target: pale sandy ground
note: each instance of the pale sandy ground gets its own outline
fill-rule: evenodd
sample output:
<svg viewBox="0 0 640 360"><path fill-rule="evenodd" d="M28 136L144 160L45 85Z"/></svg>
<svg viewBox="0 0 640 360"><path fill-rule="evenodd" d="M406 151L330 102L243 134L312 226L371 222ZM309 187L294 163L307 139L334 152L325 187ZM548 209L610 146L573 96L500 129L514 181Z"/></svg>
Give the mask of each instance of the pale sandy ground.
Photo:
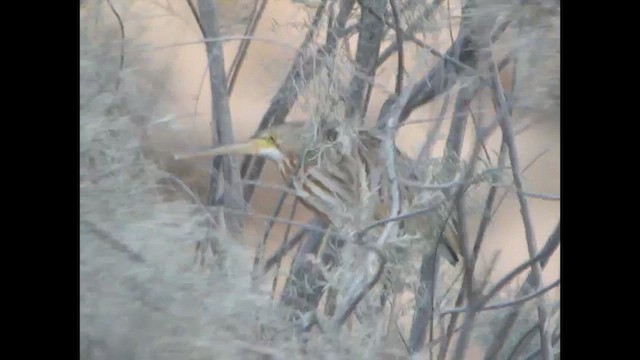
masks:
<svg viewBox="0 0 640 360"><path fill-rule="evenodd" d="M166 85L172 92L170 108L178 115L184 134L180 138L157 132L154 139L157 147L169 151L210 144L209 129L210 110L208 80L205 76L206 59L203 45L189 45L155 50L153 63L171 65ZM230 101L236 139L244 139L252 134L269 104L270 98L288 70L294 53L289 47L266 42L253 41ZM560 151L559 122L547 121L536 126L517 138L522 162L526 164L544 149L549 151L526 172L527 191L554 194L560 194ZM528 257L518 203L515 196L509 196L488 231L485 254L489 255L498 249L502 252L492 277L497 278ZM129 20L128 33L141 35L143 39L157 46L193 41L199 39L199 34L184 2L170 2L178 16L151 17L166 12L159 8L150 8L140 2L134 2L134 9L150 14L148 19ZM284 0L272 0L269 5L257 30L259 36L287 43L295 47L304 36L304 29L297 30L285 24L305 21L313 12L303 6ZM535 235L541 247L560 217L560 202L531 199L529 202L535 226ZM424 140L428 125L416 124L403 127L398 136L398 144L410 154L415 154ZM244 25L237 23L241 14L248 14L250 7L239 2L223 1L221 7L225 24L232 24L229 29L237 34L242 32ZM378 110L386 92L393 90L395 58L387 60L384 70L377 80L384 91L377 90L372 98L371 109ZM268 214L273 210L278 194L270 189L256 191L251 205L256 212ZM252 248L260 239L264 221L250 219L245 236L246 245ZM559 251L551 260L544 273L545 282L549 283L559 277ZM415 112L414 118L436 117L441 103L437 101L428 107ZM432 39L431 45L443 50L450 44L448 30ZM206 189L206 172L199 176L185 175L190 184ZM225 43L225 61L228 68L239 42ZM281 183L272 166L267 166L263 181ZM193 116L200 85L203 80L197 112L197 120ZM304 114L296 108L289 118L304 118ZM498 139L493 138L489 147L498 150ZM275 236L281 235L285 226L276 227ZM369 120L375 119L378 113L368 114ZM309 215L301 211L300 218L305 220ZM271 242L267 250L273 249L278 244ZM206 170L208 162L199 164ZM427 59L431 63L436 61L432 56ZM471 225L479 223L476 217ZM408 60L413 58L408 50ZM281 214L288 214L287 208ZM540 113L538 117L548 116Z"/></svg>

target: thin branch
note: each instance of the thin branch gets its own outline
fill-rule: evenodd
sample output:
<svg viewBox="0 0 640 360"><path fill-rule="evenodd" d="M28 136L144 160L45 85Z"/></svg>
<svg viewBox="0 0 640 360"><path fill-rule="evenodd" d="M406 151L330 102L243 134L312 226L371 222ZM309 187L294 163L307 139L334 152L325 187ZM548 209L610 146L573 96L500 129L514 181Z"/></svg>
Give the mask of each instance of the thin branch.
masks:
<svg viewBox="0 0 640 360"><path fill-rule="evenodd" d="M451 122L446 142L445 148L444 161L448 164L455 164L460 157L465 134L466 127L471 103L478 93L479 85L479 81L474 81L471 83L464 86L459 90L454 106L454 112L455 114ZM446 174L447 178L452 174Z"/></svg>
<svg viewBox="0 0 640 360"><path fill-rule="evenodd" d="M249 48L251 42L251 38L254 34L261 18L268 3L268 0L256 0L250 19L251 19L247 26L244 34L247 38L243 39L240 44L231 66L229 73L229 82L227 87L230 96L232 94L236 80ZM262 2L258 8L258 1Z"/></svg>
<svg viewBox="0 0 640 360"><path fill-rule="evenodd" d="M413 88L409 100L403 109L398 123L404 122L415 109L429 102L452 87L456 83L459 76L467 68L463 68L449 60L441 59L429 72L426 76L421 79ZM448 56L472 68L475 66L475 50L471 45L472 40L470 35L465 31L460 31L454 44L444 53ZM491 42L495 42L506 29L510 22L504 20L497 28L491 38ZM383 128L389 117L388 111L381 111L378 117L377 126ZM394 95L387 99L383 105L383 108L390 108L389 103L394 103L398 101ZM500 62L499 66L505 66L509 62L508 58ZM459 51L459 56L454 55ZM487 82L483 80L483 86Z"/></svg>
<svg viewBox="0 0 640 360"><path fill-rule="evenodd" d="M257 180L242 180L242 183L245 184L256 186L261 188L265 188L278 191L284 193L294 196L298 195L297 194L296 191L288 187L280 185L267 183Z"/></svg>
<svg viewBox="0 0 640 360"><path fill-rule="evenodd" d="M535 261L540 261L541 268L545 267L550 257L560 244L560 222L558 222L555 229L550 236L546 243L537 256L522 264L496 284L494 290L486 294L492 296L496 293L522 271L526 269ZM502 348L511 329L514 325L519 315L519 311L516 310L509 314L500 328L496 333L493 341L490 345L483 359L488 360L495 359ZM518 297L527 293L533 287L534 277L533 273L530 273L518 293Z"/></svg>
<svg viewBox="0 0 640 360"><path fill-rule="evenodd" d="M193 0L186 0L187 3L192 14L198 26L202 36L206 38L207 37L206 32L203 26L199 15L197 9L193 3Z"/></svg>
<svg viewBox="0 0 640 360"><path fill-rule="evenodd" d="M117 239L113 236L106 230L99 226L95 223L89 220L85 219L81 219L81 223L85 224L94 234L111 248L127 256L132 262L139 263L146 263L145 259L139 254L129 248L124 242Z"/></svg>
<svg viewBox="0 0 640 360"><path fill-rule="evenodd" d="M120 62L119 67L120 72L122 72L124 67L125 51L124 47L125 45L125 31L123 22L120 15L114 7L111 0L107 0L108 6L115 16L118 22L121 34ZM119 90L120 80L120 74L118 74L116 78L115 90Z"/></svg>
<svg viewBox="0 0 640 360"><path fill-rule="evenodd" d="M525 350L528 345L529 345L535 334L539 329L539 324L535 324L521 336L514 346L513 349L506 359L509 360L515 360L521 352Z"/></svg>
<svg viewBox="0 0 640 360"><path fill-rule="evenodd" d="M491 186L485 202L485 205L474 243L473 249L474 259L477 259L478 256L485 237L486 231L493 217L492 212L493 205L498 187L496 186ZM497 167L500 168L504 167L506 160L506 156L507 148L503 138L500 149L500 154L499 154Z"/></svg>
<svg viewBox="0 0 640 360"><path fill-rule="evenodd" d="M281 224L288 224L309 230L314 231L325 233L327 231L322 227L316 226L303 222L281 218L274 218L273 216L254 213L249 211L231 208L227 208L222 206L209 206L210 209L222 210L225 213L233 214L244 215L258 219L271 220Z"/></svg>
<svg viewBox="0 0 640 360"><path fill-rule="evenodd" d="M443 205L444 199L435 204L426 208L421 209L390 217L374 222L358 232L356 235L356 239L362 239L368 232L374 228L391 223L399 222L413 217L437 210Z"/></svg>
<svg viewBox="0 0 640 360"><path fill-rule="evenodd" d="M281 260L282 256L280 256L276 262L276 268L275 273L272 284L272 299L274 298L278 280L278 275L280 270ZM289 241L289 234L291 229L291 225L287 225L282 241L281 248L283 248ZM298 202L298 198L295 198L294 202L291 209L289 217L290 221L295 215L296 211ZM263 270L264 274L267 270ZM295 243L293 240L291 243ZM290 245L291 247L296 245ZM266 269L266 265L265 268Z"/></svg>
<svg viewBox="0 0 640 360"><path fill-rule="evenodd" d="M431 129L430 127L425 143L422 148L418 156L418 160L421 164L425 162L431 158L431 154L433 146L437 140L439 132L441 127L444 122L446 112L448 108L451 96L450 92L447 92L444 99L441 107L440 112L436 120L438 122ZM407 121L402 124L398 124L400 126L411 123Z"/></svg>
<svg viewBox="0 0 640 360"><path fill-rule="evenodd" d="M335 28L330 28L327 35L326 45L328 49L335 49L337 45L338 38L347 38L353 34L355 34L357 30L357 26L352 26L351 29L345 29L346 23L354 7L356 0L340 0L340 8L338 13L335 19Z"/></svg>
<svg viewBox="0 0 640 360"><path fill-rule="evenodd" d="M513 300L502 302L477 309L475 311L479 312L492 310L496 310L508 307L517 306L522 304L530 300L538 297L542 295L552 289L560 285L560 278L553 283L538 290L530 294ZM445 310L441 312L441 316L442 315L453 313L464 313L472 310L466 307L462 308L458 308L454 308Z"/></svg>
<svg viewBox="0 0 640 360"><path fill-rule="evenodd" d="M272 256L265 261L264 270L265 273L269 271L272 266L280 262L285 255L292 249L301 241L305 234L305 229L300 229L291 239L283 243L276 251Z"/></svg>
<svg viewBox="0 0 640 360"><path fill-rule="evenodd" d="M396 41L398 44L398 66L396 78L395 93L397 95L399 95L402 89L402 85L404 74L404 52L402 40L402 32L400 28L400 23L396 1L394 0L389 0L391 7L394 19Z"/></svg>
<svg viewBox="0 0 640 360"><path fill-rule="evenodd" d="M533 264L538 263L541 267L553 253L559 245L560 241L559 230L559 223L558 226L545 245L542 250L526 261L522 263L511 271L496 283L482 298L479 302L483 306L505 286L513 280L517 276ZM526 282L527 286L531 286L533 281L532 279L534 275L530 274L530 275Z"/></svg>
<svg viewBox="0 0 640 360"><path fill-rule="evenodd" d="M280 213L287 197L287 193L283 193L279 198L273 213L272 218L268 223L264 233L262 241L256 248L256 252L254 256L253 267L253 271L256 276L257 274L257 269L263 254L266 243L274 224L275 224L275 220ZM292 225L291 224L287 224L288 228Z"/></svg>
<svg viewBox="0 0 640 360"><path fill-rule="evenodd" d="M474 309L482 307L483 303L477 300L476 290L473 285L473 275L476 263L469 245L466 231L467 227L466 222L466 215L464 212L464 194L462 186L456 194L454 203L458 217L458 229L460 248L462 253L463 267L464 272L462 289L467 299L467 303ZM493 131L500 122L504 114L497 113L494 121L486 126L476 130L476 138L472 154L470 158L471 162L467 168L463 179L469 179L472 175L479 158L480 153L484 141ZM462 359L467 348L471 333L472 326L475 321L477 315L477 311L471 311L466 314L462 330L454 351L454 359Z"/></svg>
<svg viewBox="0 0 640 360"><path fill-rule="evenodd" d="M435 299L436 283L438 270L437 269L438 262L437 259L438 253L437 249L443 243L445 232L450 226L450 221L452 223L453 207L450 207L446 217L442 223L439 233L437 237L436 250L431 254L424 254L422 258L420 272L420 289L417 295L415 314L410 330L411 346L412 353L418 352L423 346L425 339L426 324L430 325L429 335L430 337L430 343L433 343L434 328L434 323L433 319ZM446 241L445 243L456 263L459 260L457 254ZM449 194L446 188L443 193L446 199ZM432 348L429 346L429 356L432 357ZM466 190L468 186L460 187L460 191ZM425 291L430 296L425 300Z"/></svg>
<svg viewBox="0 0 640 360"><path fill-rule="evenodd" d="M432 254L427 254L422 255L422 260L420 268L420 283L415 300L415 309L409 335L409 353L414 354L420 351L424 345L426 337L426 331L430 318L432 320L434 291L435 287L435 276L437 265L437 257ZM433 335L433 331L430 331L430 335Z"/></svg>
<svg viewBox="0 0 640 360"><path fill-rule="evenodd" d="M375 285L380 279L383 272L385 268L386 262L386 258L382 252L378 249L374 247L370 246L364 246L372 253L378 258L379 264L376 272L372 279L366 284L348 304L345 311L340 312L340 316L337 316L332 322L333 327L339 327L343 325L346 320L351 314L359 303L364 297Z"/></svg>
<svg viewBox="0 0 640 360"><path fill-rule="evenodd" d="M258 41L276 45L295 51L299 54L303 54L302 50L293 46L289 43L282 40L271 38L258 36L232 35L225 35L227 36L210 37L206 37L202 39L189 41L171 43L171 44L157 46L141 47L129 51L129 53L142 52L148 52L179 47L183 46L196 45L211 43L221 43L233 41L241 41L249 38L252 41Z"/></svg>
<svg viewBox="0 0 640 360"><path fill-rule="evenodd" d="M433 55L443 60L449 61L454 64L460 68L468 71L471 73L477 73L477 70L470 66L460 61L455 57L451 56L446 53L444 54L438 51L438 50L427 44L423 41L412 35L404 35L404 38L411 41L420 47L428 51Z"/></svg>
<svg viewBox="0 0 640 360"><path fill-rule="evenodd" d="M560 200L560 196L559 195L547 194L535 193L520 191L519 193L525 196L539 199L544 200L558 201Z"/></svg>
<svg viewBox="0 0 640 360"><path fill-rule="evenodd" d="M529 168L534 164L544 155L550 150L546 149L542 151L531 160L522 170L522 174L526 173ZM496 207L493 210L491 216L494 217L509 193L508 191L505 191L501 196L497 203Z"/></svg>
<svg viewBox="0 0 640 360"><path fill-rule="evenodd" d="M167 175L167 179L173 182L183 191L190 197L192 201L198 205L203 211L203 213L207 215L207 219L209 220L212 227L216 225L215 219L207 207L201 202L199 197L190 189L188 185L183 182L183 180L172 174Z"/></svg>
<svg viewBox="0 0 640 360"><path fill-rule="evenodd" d="M487 196L485 207L483 211L483 215L481 220L473 247L474 261L476 261L483 243L485 234L488 226L493 218L492 209L498 187L494 185L492 185ZM503 133L501 140L501 144L499 152L497 167L500 169L505 167L505 165L507 154L507 147L504 135ZM498 102L494 102L494 111L499 114L500 108ZM511 103L508 109L508 114L511 115L513 108ZM485 148L486 155L488 159L488 154ZM515 85L515 79L512 84Z"/></svg>
<svg viewBox="0 0 640 360"><path fill-rule="evenodd" d="M453 313L451 317L450 321L447 327L445 336L442 338L438 355L437 360L445 360L448 352L449 347L453 338L453 336L457 329L456 326L459 315L458 313ZM457 306L462 306L464 299L464 292L462 288L461 288L458 294L455 304Z"/></svg>
<svg viewBox="0 0 640 360"><path fill-rule="evenodd" d="M522 219L524 225L526 241L530 257L538 252L530 213L527 198L521 193L524 189L522 174L520 171L520 165L510 116L507 114L501 121L501 127L505 138L505 142L509 150L509 155L514 179L514 183L518 191L517 196L520 204ZM543 360L551 360L553 356L550 336L552 335L545 328L548 315L546 310L542 304L538 304L538 313L540 325L541 346L543 350ZM494 62L492 69L493 77L492 82L494 93L503 111L509 108L502 85L500 81L498 70ZM534 287L538 287L542 282L541 266L535 262L532 266L533 282Z"/></svg>
<svg viewBox="0 0 640 360"><path fill-rule="evenodd" d="M420 20L426 21L430 19L432 15L437 9L439 7L443 0L434 0L432 4L424 9L423 13L413 22L407 26L407 29L403 33L403 37L415 33L418 29L421 24ZM377 67L381 66L391 55L397 51L399 47L399 43L395 41L382 51L378 59Z"/></svg>
<svg viewBox="0 0 640 360"><path fill-rule="evenodd" d="M538 358L543 349L541 348L539 348L524 358L526 360L532 360ZM558 333L554 335L552 339L552 344L555 346L560 339L560 333Z"/></svg>
<svg viewBox="0 0 640 360"><path fill-rule="evenodd" d="M467 303L472 305L475 309L476 305L476 296L473 284L473 275L475 264L472 251L470 251L467 233L466 215L464 211L464 203L463 188L461 187L458 191L454 202L458 219L458 224L457 229L459 236L460 249L462 253L463 271L463 291L467 299ZM466 350L470 336L471 329L477 315L477 311L471 311L466 314L463 324L463 329L458 340L454 353L454 359L464 359L464 354ZM469 165L464 178L468 179L473 172L481 149L481 137L478 132L476 138L473 152L471 156L471 163Z"/></svg>

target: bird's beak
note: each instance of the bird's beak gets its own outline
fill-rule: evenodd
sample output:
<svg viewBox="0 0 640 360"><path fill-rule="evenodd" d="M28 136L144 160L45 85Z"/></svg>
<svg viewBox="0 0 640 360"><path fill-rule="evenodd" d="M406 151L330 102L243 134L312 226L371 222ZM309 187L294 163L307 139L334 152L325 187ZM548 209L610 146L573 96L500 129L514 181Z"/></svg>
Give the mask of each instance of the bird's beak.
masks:
<svg viewBox="0 0 640 360"><path fill-rule="evenodd" d="M246 142L219 146L202 150L185 153L174 154L174 158L177 160L192 158L209 157L213 157L223 155L231 155L235 154L246 155L257 155L261 148L260 144L258 139L252 139Z"/></svg>

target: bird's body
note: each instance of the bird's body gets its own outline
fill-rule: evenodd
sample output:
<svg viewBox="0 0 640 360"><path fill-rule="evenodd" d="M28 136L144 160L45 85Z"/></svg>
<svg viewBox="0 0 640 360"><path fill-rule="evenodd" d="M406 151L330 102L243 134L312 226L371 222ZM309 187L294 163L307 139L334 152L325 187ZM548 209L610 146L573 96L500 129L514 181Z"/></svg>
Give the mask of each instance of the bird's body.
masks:
<svg viewBox="0 0 640 360"><path fill-rule="evenodd" d="M302 122L291 122L270 127L244 143L228 145L193 153L175 156L179 158L185 158L234 154L247 154L261 156L271 159L277 164L284 181L294 189L297 197L303 205L330 222L336 228L348 233L357 231L376 221L389 217L391 183L386 171L386 159L381 150L383 135L373 130L355 130L353 136L340 136L334 129L317 135ZM413 161L396 149L395 159L398 178L413 180L419 179ZM416 196L416 190L400 183L401 208L404 210L418 206L420 196ZM427 223L423 218L405 221L405 231L416 233L423 232ZM458 246L455 239L449 239L447 246L450 253L450 260L457 261Z"/></svg>

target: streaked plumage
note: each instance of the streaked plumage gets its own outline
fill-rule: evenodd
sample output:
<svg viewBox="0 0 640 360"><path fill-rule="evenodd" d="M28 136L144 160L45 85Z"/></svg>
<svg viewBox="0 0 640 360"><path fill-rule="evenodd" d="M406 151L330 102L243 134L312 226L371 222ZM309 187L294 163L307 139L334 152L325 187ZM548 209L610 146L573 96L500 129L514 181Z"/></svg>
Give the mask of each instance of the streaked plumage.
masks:
<svg viewBox="0 0 640 360"><path fill-rule="evenodd" d="M386 172L386 160L381 152L382 134L374 130L357 130L357 136L339 136L337 131L331 130L319 135L319 142L312 130L308 128L304 122L288 122L265 130L244 143L223 146L192 153L177 155L176 159L231 154L248 154L266 157L276 162L284 181L291 184L302 204L327 220L338 229L345 231L358 231L374 221L388 217L391 183ZM395 160L399 178L418 180L413 161L396 149ZM403 210L417 202L416 189L400 184L400 190ZM423 216L404 222L405 231L415 233L423 232L428 223ZM454 227L448 226L448 248L450 252L450 261L456 262L459 251L457 239L451 231Z"/></svg>

